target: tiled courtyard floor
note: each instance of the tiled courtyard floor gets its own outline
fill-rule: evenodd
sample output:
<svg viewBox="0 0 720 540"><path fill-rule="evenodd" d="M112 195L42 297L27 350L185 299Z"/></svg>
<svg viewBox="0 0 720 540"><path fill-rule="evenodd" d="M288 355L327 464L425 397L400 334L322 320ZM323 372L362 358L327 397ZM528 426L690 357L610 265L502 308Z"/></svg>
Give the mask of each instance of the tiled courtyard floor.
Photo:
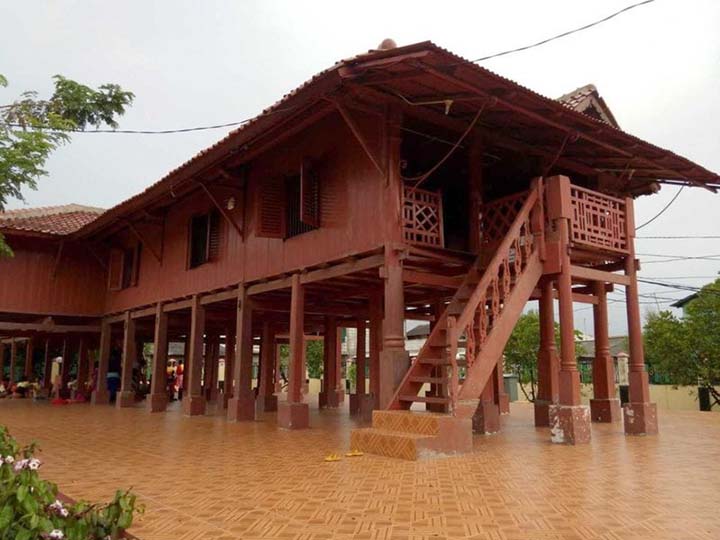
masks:
<svg viewBox="0 0 720 540"><path fill-rule="evenodd" d="M56 407L26 401L0 401L0 419L20 441L38 440L42 448L43 473L71 497L98 500L110 499L116 488L132 487L146 507L146 513L130 531L144 540L239 539L432 539L455 538L524 540L635 539L720 539L720 414L664 412L660 416L660 436L625 438L621 425L594 425L592 445L575 447L551 445L547 429L534 429L529 405L512 404L512 415L504 417L502 434L476 437L474 454L422 462L407 462L367 455L330 464L323 461L325 454L346 450L352 423L344 410L313 412L311 430L295 432L277 430L272 414L254 423L231 424L220 417L182 417L178 411L152 415L139 408L122 410L84 405Z"/></svg>

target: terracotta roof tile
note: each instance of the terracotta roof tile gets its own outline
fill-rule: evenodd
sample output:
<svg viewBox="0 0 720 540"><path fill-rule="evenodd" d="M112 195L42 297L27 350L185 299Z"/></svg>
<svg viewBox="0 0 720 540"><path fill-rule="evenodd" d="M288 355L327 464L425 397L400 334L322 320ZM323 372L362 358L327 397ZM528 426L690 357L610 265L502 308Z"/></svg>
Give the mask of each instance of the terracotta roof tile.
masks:
<svg viewBox="0 0 720 540"><path fill-rule="evenodd" d="M96 219L103 213L104 209L74 204L67 205L11 210L0 212L0 229L31 232L54 235L63 235L73 233Z"/></svg>

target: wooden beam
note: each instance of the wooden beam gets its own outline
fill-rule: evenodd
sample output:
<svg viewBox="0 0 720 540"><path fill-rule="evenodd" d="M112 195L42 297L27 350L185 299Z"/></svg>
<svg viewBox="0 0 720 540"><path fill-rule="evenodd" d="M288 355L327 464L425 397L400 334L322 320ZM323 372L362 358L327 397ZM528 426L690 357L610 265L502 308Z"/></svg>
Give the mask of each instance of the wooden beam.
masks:
<svg viewBox="0 0 720 540"><path fill-rule="evenodd" d="M57 325L53 323L27 323L5 322L0 322L0 332L30 332L53 333L100 333L100 325Z"/></svg>
<svg viewBox="0 0 720 540"><path fill-rule="evenodd" d="M241 239L243 239L243 230L230 215L225 207L219 203L217 199L208 188L204 183L197 181L194 182L201 187L204 191L213 204L221 214L226 221L236 230Z"/></svg>
<svg viewBox="0 0 720 540"><path fill-rule="evenodd" d="M382 176L385 176L386 172L370 149L362 134L349 113L342 104L335 100L329 100L334 104L345 122L373 164Z"/></svg>
<svg viewBox="0 0 720 540"><path fill-rule="evenodd" d="M132 233L142 245L148 249L151 253L158 263L162 263L162 257L153 247L134 225L130 220L126 220L126 224Z"/></svg>
<svg viewBox="0 0 720 540"><path fill-rule="evenodd" d="M403 281L415 284L418 284L444 287L452 289L457 289L462 283L464 277L455 277L416 271L405 269L403 271Z"/></svg>
<svg viewBox="0 0 720 540"><path fill-rule="evenodd" d="M206 305L230 300L237 300L238 296L238 292L237 285L231 289L205 295L202 296L200 301L202 305Z"/></svg>
<svg viewBox="0 0 720 540"><path fill-rule="evenodd" d="M585 267L575 265L571 265L571 275L573 279L577 279L581 281L597 281L614 283L626 286L630 284L630 278L626 276Z"/></svg>

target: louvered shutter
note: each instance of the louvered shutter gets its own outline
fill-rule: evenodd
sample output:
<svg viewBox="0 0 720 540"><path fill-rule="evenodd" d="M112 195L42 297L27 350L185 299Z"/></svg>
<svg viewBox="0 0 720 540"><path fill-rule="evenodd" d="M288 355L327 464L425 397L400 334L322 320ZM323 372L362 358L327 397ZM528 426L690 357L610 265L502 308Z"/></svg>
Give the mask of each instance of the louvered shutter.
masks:
<svg viewBox="0 0 720 540"><path fill-rule="evenodd" d="M122 251L118 249L111 249L110 252L108 270L108 289L111 291L119 291L122 287L122 275L123 271L124 255Z"/></svg>
<svg viewBox="0 0 720 540"><path fill-rule="evenodd" d="M258 197L256 201L256 235L259 237L283 238L285 234L284 187L284 182L282 177L273 177L262 180L257 193Z"/></svg>
<svg viewBox="0 0 720 540"><path fill-rule="evenodd" d="M139 281L140 263L141 260L142 244L138 243L135 248L133 252L133 259L132 272L130 282L131 286L137 286Z"/></svg>
<svg viewBox="0 0 720 540"><path fill-rule="evenodd" d="M302 162L300 178L300 218L303 223L315 228L319 227L320 223L319 202L320 204L319 183L316 173L313 171L311 162L306 159Z"/></svg>
<svg viewBox="0 0 720 540"><path fill-rule="evenodd" d="M208 261L215 261L219 259L222 236L222 224L219 212L214 211L209 214L208 237Z"/></svg>

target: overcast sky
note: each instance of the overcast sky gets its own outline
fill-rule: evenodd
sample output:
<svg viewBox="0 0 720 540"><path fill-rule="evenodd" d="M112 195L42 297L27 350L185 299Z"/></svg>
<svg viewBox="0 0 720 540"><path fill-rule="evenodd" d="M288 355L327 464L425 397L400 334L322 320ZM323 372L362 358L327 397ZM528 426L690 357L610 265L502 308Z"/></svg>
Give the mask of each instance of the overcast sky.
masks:
<svg viewBox="0 0 720 540"><path fill-rule="evenodd" d="M634 0L616 0L600 2L511 0L501 2L369 1L364 2L135 0L112 3L102 0L29 2L4 0L1 4L0 72L8 78L11 86L0 90L0 104L13 100L21 91L34 89L47 96L52 88L51 76L58 73L88 84L117 83L137 94L135 103L119 124L126 129L171 129L231 122L249 118L316 73L341 59L377 46L383 38L392 37L400 46L428 39L470 59L534 42L605 16ZM687 157L714 171L720 171L720 4L715 0L658 0L584 32L526 52L487 61L482 65L552 98L590 82L595 83L624 130ZM48 164L49 175L40 180L38 190L26 192L26 202L12 201L8 208L75 203L109 207L138 192L227 133L228 129L197 133L165 135L80 134L53 155ZM686 189L667 212L637 235L720 235L720 196L696 188ZM696 285L706 284L720 269L720 259L657 263L665 259L643 255L643 276ZM638 239L638 253L687 256L720 255L720 239L668 240ZM638 225L656 214L675 194L678 188L667 186L656 196L640 198L635 204ZM668 305L667 298L680 298L686 293L643 284L640 292L659 298L643 298L643 311ZM611 304L611 333L625 333L624 304ZM577 305L576 327L592 335L592 311Z"/></svg>

